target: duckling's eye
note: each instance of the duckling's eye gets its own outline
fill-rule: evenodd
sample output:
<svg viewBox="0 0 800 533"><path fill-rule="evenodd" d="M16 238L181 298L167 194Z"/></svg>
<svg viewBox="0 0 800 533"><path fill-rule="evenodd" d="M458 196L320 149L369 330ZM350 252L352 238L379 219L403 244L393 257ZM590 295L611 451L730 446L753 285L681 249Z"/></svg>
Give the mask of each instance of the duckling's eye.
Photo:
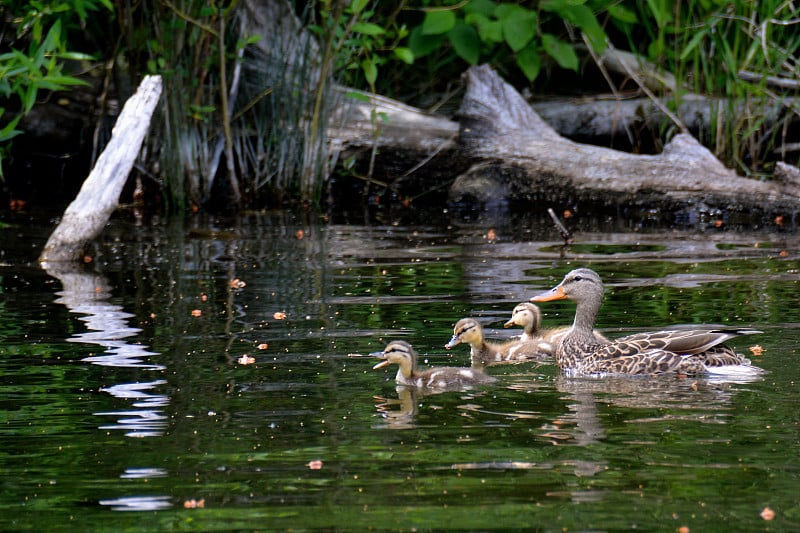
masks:
<svg viewBox="0 0 800 533"><path fill-rule="evenodd" d="M573 278L574 281L581 281L583 278L579 275L578 275Z"/></svg>

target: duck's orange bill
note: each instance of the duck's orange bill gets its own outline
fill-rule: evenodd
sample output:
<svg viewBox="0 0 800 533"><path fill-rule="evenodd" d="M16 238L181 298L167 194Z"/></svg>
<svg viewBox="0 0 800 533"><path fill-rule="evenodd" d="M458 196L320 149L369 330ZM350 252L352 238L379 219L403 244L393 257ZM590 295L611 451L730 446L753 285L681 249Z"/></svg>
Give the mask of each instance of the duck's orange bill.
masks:
<svg viewBox="0 0 800 533"><path fill-rule="evenodd" d="M565 299L567 298L567 295L565 294L561 285L559 285L554 288L544 293L535 296L530 299L531 302L544 302Z"/></svg>
<svg viewBox="0 0 800 533"><path fill-rule="evenodd" d="M387 360L383 360L373 366L373 369L378 369L389 365L391 363Z"/></svg>

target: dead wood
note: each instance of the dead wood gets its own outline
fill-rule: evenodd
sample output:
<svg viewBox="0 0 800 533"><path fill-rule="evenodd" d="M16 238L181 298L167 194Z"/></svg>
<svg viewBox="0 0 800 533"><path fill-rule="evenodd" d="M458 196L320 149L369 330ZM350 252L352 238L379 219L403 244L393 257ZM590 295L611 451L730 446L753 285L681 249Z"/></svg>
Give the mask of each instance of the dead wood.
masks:
<svg viewBox="0 0 800 533"><path fill-rule="evenodd" d="M556 98L531 102L534 111L563 136L582 139L623 137L630 131L640 131L643 127L655 132L671 122L663 112L661 108L672 106L674 98L660 97L658 106L650 97L617 97L610 95L597 95L578 98ZM707 131L716 120L716 115L730 114L732 105L734 114L742 117L752 115L753 102L732 103L724 98L712 98L694 94L684 94L674 113L690 132ZM758 106L763 114L758 117L768 126L777 123L784 115L786 102L776 102L771 105Z"/></svg>
<svg viewBox="0 0 800 533"><path fill-rule="evenodd" d="M451 149L455 147L459 131L458 123L441 116L423 112L419 109L385 97L337 86L337 106L331 114L327 135L332 150L337 151L377 146L400 148L416 151L431 152Z"/></svg>
<svg viewBox="0 0 800 533"><path fill-rule="evenodd" d="M161 95L161 76L145 76L136 93L128 99L117 120L111 139L100 156L77 196L65 211L61 221L49 238L39 258L40 262L76 261L80 259L86 245L100 233L113 212L117 208L120 194L135 161L150 124L151 117Z"/></svg>
<svg viewBox="0 0 800 533"><path fill-rule="evenodd" d="M800 204L800 187L792 182L765 182L740 177L720 163L713 155L688 134L677 134L658 155L639 155L573 142L561 136L538 115L510 85L504 82L489 66L471 67L467 73L467 89L459 114L461 121L460 143L469 155L481 162L457 178L451 189L451 199L469 196L483 202L497 201L496 195L504 194L510 199L523 200L527 198L567 198L622 205L665 202L675 205L698 202L725 208L734 205L741 208Z"/></svg>

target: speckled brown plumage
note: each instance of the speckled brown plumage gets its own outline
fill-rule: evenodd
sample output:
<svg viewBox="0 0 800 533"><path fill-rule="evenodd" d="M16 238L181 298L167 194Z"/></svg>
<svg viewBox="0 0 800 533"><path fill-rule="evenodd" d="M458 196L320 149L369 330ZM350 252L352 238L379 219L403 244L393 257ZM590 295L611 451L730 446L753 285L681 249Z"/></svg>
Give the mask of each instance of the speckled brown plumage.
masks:
<svg viewBox="0 0 800 533"><path fill-rule="evenodd" d="M575 320L569 333L561 340L556 349L556 362L559 368L585 374L619 373L624 374L654 374L672 372L688 374L697 374L728 367L737 367L756 373L762 370L750 365L750 361L722 343L735 337L761 332L747 328L737 329L676 329L635 334L607 342L598 339L593 332L593 327L602 302L604 287L599 276L593 270L583 268L570 271L561 283L549 291L534 297L532 301L542 302L567 298L576 302Z"/></svg>

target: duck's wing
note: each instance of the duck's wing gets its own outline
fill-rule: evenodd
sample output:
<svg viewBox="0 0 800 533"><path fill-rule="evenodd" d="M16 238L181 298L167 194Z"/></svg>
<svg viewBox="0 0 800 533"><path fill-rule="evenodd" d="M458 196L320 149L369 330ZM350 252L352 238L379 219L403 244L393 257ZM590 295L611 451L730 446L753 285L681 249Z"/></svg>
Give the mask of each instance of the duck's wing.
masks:
<svg viewBox="0 0 800 533"><path fill-rule="evenodd" d="M638 352L655 349L659 349L685 355L699 354L708 351L714 347L738 336L762 333L754 329L742 328L740 329L681 329L639 333L616 339L604 346L609 357L621 355L632 355Z"/></svg>

